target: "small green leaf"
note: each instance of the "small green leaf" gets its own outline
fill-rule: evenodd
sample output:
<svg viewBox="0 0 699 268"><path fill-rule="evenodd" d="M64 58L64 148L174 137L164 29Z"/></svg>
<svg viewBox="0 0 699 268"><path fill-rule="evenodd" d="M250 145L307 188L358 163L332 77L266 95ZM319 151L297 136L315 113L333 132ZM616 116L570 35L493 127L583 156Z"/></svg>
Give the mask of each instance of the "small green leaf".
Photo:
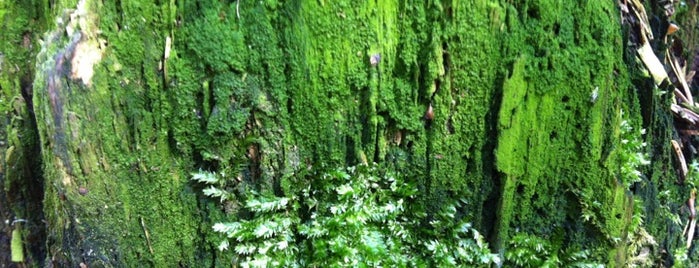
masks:
<svg viewBox="0 0 699 268"><path fill-rule="evenodd" d="M192 173L192 178L190 179L200 182L208 184L215 184L219 182L219 178L217 177L215 173L209 172L205 172L200 170L200 171L196 173Z"/></svg>
<svg viewBox="0 0 699 268"><path fill-rule="evenodd" d="M210 188L205 188L203 191L203 192L206 196L215 197L220 197L220 202L222 202L228 199L229 194L227 192L217 188L213 186L208 187Z"/></svg>
<svg viewBox="0 0 699 268"><path fill-rule="evenodd" d="M228 240L223 240L219 245L218 247L219 251L224 251L228 249L229 245L229 244Z"/></svg>

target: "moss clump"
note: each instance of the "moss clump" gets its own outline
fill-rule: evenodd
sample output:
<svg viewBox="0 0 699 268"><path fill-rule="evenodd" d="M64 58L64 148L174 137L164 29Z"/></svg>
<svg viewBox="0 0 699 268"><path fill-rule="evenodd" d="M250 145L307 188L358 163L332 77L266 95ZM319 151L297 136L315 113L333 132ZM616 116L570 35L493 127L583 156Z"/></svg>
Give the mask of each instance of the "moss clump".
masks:
<svg viewBox="0 0 699 268"><path fill-rule="evenodd" d="M629 120L638 120L638 108L633 105L635 95L628 92L628 80L618 71L625 69L616 55L621 54L621 44L615 10L611 4L587 2L574 5L561 5L556 1L530 1L508 10L508 30L514 34L506 41L505 50L515 59L511 74L504 83L499 120L499 137L496 157L498 170L502 173L503 183L499 222L499 241L506 241L512 227L545 237L561 230L574 240L567 243L605 248L604 243L615 245L625 237L633 209L633 203L627 188L622 182L618 165L608 165L604 162L618 154L613 149L621 143L618 129L622 118L617 116L622 109L633 115ZM568 212L579 210L581 206L595 206L596 221L593 225L574 227L570 223L584 220ZM574 232L598 233L602 235L575 238ZM591 195L576 193L594 191Z"/></svg>

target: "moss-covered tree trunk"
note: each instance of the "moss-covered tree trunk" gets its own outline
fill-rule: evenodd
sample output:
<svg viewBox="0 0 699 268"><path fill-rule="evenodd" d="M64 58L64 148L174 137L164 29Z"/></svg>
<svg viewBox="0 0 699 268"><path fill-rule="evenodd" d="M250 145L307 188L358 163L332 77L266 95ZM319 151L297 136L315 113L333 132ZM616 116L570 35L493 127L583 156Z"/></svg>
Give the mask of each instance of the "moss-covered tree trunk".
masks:
<svg viewBox="0 0 699 268"><path fill-rule="evenodd" d="M0 249L7 249L12 229L22 228L26 262L35 266L77 267L82 263L92 266L142 267L230 267L232 254L215 249L221 237L210 229L214 222L235 218L233 204L221 204L200 194L201 186L189 181L192 172L202 170L218 171L244 183L279 192L291 177L305 180L330 169L375 161L417 183L420 190L419 205L433 211L458 198L469 204L461 214L488 238L493 251L506 253L513 236L524 233L551 241L559 249L589 249L609 265L624 266L639 250L630 248L638 228L646 227L659 242L643 244L660 260L680 245L682 226L667 219L678 212L687 191L675 184L669 146L669 97L654 93L629 52L616 1L523 0L519 1L270 0L262 1L134 1L0 1L0 87L2 169L0 173L0 220L28 220L2 226ZM630 181L621 170L627 154L625 135L647 139L654 161L641 171L648 175L639 182ZM673 196L657 201L659 192L673 190ZM643 224L638 221L642 215L653 215ZM647 128L651 134L641 137L640 128ZM621 126L629 121L632 132Z"/></svg>

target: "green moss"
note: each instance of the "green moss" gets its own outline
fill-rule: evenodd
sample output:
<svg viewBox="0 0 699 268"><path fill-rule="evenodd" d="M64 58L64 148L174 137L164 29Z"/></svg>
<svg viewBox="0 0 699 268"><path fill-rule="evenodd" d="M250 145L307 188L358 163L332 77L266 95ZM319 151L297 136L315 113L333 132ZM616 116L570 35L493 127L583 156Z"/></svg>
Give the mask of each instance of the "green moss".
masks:
<svg viewBox="0 0 699 268"><path fill-rule="evenodd" d="M25 251L23 262L29 267L38 267L40 262L46 256L44 244L45 236L42 209L43 187L42 183L41 160L35 156L40 152L38 137L33 116L31 99L32 81L35 70L33 60L39 48L39 37L46 28L46 16L47 8L43 1L31 1L15 2L3 1L0 5L0 118L0 190L0 221L11 222L16 219L24 219L31 224L23 224L22 237L13 237L25 244L24 248L14 249L12 253ZM10 263L10 247L0 246L8 253L0 255L0 262ZM4 232L9 235L12 231L9 225L5 225Z"/></svg>
<svg viewBox="0 0 699 268"><path fill-rule="evenodd" d="M163 82L163 69L158 67L164 50L164 37L140 27L146 26L137 20L159 23L156 17L160 10L148 5L136 6L132 3L115 6L107 4L100 9L103 25L106 30L98 37L108 40L101 63L94 67L95 73L90 87L61 75L56 78L56 88L36 92L35 101L42 142L51 145L42 150L46 174L45 210L49 224L49 252L59 264L75 267L80 261L95 265L113 266L131 263L144 265L189 266L208 261L196 259L194 252L208 252L199 235L209 230L202 230L196 197L187 184L187 175L193 164L190 158L181 156L169 148L168 129L171 115L169 94ZM59 66L54 60L62 53L71 53L71 42L60 27L48 35L42 54L38 58L40 71L35 80L37 88L46 88L49 77L72 67L69 62ZM117 19L109 16L116 10L124 10L124 14Z"/></svg>
<svg viewBox="0 0 699 268"><path fill-rule="evenodd" d="M565 215L567 210L577 209L579 202L585 205L597 202L602 205L594 210L598 215L597 231L605 235L599 237L589 236L573 243L593 243L598 247L603 247L604 241L624 238L633 208L626 188L619 184L618 166L603 165L604 160L614 155L612 148L621 141L617 130L620 122L619 111L634 108L626 104L635 97L626 93L627 82L615 75L622 65L615 57L622 50L615 34L618 25L609 18L615 16L612 7L602 4L559 5L554 1L531 1L507 13L518 17L508 19L509 31L515 32L507 42L506 49L515 59L511 73L504 83L499 118L499 137L496 157L498 170L502 173L504 180L500 205L499 230L498 239L505 242L509 235L508 229L515 228L532 233L547 235L562 227L567 233L577 230L565 228L566 222L583 220ZM579 200L571 199L566 192L586 191L586 189L609 189L595 194L593 200L578 196ZM637 114L638 110L630 110L631 114Z"/></svg>
<svg viewBox="0 0 699 268"><path fill-rule="evenodd" d="M362 162L384 162L420 187L419 205L435 211L457 198L468 203L458 216L475 223L503 251L515 228L538 237L571 237L555 248L591 248L617 256L621 248L614 239L625 237L630 220L631 198L617 171L620 120L627 119L637 124L639 111L623 64L617 12L613 3L546 1L481 1L476 4L446 1L270 1L107 1L97 5L104 54L90 88L64 77L58 77L63 110L56 110L46 90L35 97L47 177L46 212L51 231L49 242L55 255L66 242L66 251L97 250L93 262L162 266L225 265L226 257L210 251L219 240L208 227L214 222L236 217L192 193L186 175L198 168L228 173L241 190L247 183L277 194L307 183L304 176ZM54 55L66 51L70 39L61 27L54 27L37 62L37 88L46 88L48 78L57 67ZM1 78L3 96L16 96L17 77ZM30 54L15 51L5 54L4 62L17 62ZM589 210L596 220L586 221L577 215ZM172 40L169 59L164 58L167 37ZM69 255L64 262L75 262L85 256ZM12 22L14 36L25 29ZM81 186L89 190L85 196L77 193ZM659 183L661 175L653 174L652 183ZM10 111L11 104L1 103L3 111ZM0 13L0 19L7 21L10 13ZM429 106L435 117L425 118ZM619 116L620 109L627 112L629 119ZM381 56L374 65L371 57Z"/></svg>
<svg viewBox="0 0 699 268"><path fill-rule="evenodd" d="M524 105L524 100L527 95L528 85L523 77L526 58L520 58L514 65L511 76L504 82L503 89L503 100L500 107L499 126L501 130L500 139L505 140L514 140L524 135L522 128L527 126L519 124L519 114ZM526 144L516 143L503 143L499 144L496 155L498 160L497 163L499 171L507 174L513 178L509 180L515 181L517 177L523 176L525 172L525 162L527 151Z"/></svg>

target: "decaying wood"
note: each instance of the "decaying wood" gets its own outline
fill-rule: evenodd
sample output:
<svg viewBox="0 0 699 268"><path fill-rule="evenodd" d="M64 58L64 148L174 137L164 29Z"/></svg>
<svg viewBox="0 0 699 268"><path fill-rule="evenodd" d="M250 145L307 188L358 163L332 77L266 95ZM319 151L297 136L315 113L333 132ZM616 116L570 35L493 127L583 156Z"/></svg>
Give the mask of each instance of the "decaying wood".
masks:
<svg viewBox="0 0 699 268"><path fill-rule="evenodd" d="M644 45L649 43L647 42L654 39L648 18L643 3L639 0L629 0L631 9L632 9L633 13L638 20L641 31L641 43Z"/></svg>
<svg viewBox="0 0 699 268"><path fill-rule="evenodd" d="M656 85L661 85L664 80L668 78L668 75L666 71L664 66L654 53L652 48L649 42L645 42L642 46L637 49L637 54L648 70L653 78Z"/></svg>
<svg viewBox="0 0 699 268"><path fill-rule="evenodd" d="M674 140L670 140L678 160L678 162L680 166L680 175L682 180L684 181L688 172L688 170L684 156L681 148L678 142Z"/></svg>
<svg viewBox="0 0 699 268"><path fill-rule="evenodd" d="M699 136L699 130L693 129L681 129L679 130L678 130L681 134L689 136Z"/></svg>
<svg viewBox="0 0 699 268"><path fill-rule="evenodd" d="M693 125L698 123L699 121L699 114L698 114L691 110L680 106L676 104L671 104L671 111L678 117Z"/></svg>
<svg viewBox="0 0 699 268"><path fill-rule="evenodd" d="M662 1L657 2L662 5L664 12L667 17L671 17L675 12L675 4L680 0L666 0Z"/></svg>
<svg viewBox="0 0 699 268"><path fill-rule="evenodd" d="M687 73L687 74L685 78L686 78L686 80L687 84L691 84L693 80L694 74L695 76L695 71L691 70Z"/></svg>
<svg viewBox="0 0 699 268"><path fill-rule="evenodd" d="M679 89L675 88L674 91L675 96L680 100L680 103L689 103L689 100ZM673 102L674 104L674 100L673 98Z"/></svg>
<svg viewBox="0 0 699 268"><path fill-rule="evenodd" d="M688 101L692 105L694 105L693 98L691 93L690 88L685 79L684 72L679 63L677 59L673 55L673 53L667 52L667 59L671 68L677 79Z"/></svg>
<svg viewBox="0 0 699 268"><path fill-rule="evenodd" d="M619 0L618 2L619 8L620 6L620 11L623 13L629 13L629 11L628 4L626 0Z"/></svg>

